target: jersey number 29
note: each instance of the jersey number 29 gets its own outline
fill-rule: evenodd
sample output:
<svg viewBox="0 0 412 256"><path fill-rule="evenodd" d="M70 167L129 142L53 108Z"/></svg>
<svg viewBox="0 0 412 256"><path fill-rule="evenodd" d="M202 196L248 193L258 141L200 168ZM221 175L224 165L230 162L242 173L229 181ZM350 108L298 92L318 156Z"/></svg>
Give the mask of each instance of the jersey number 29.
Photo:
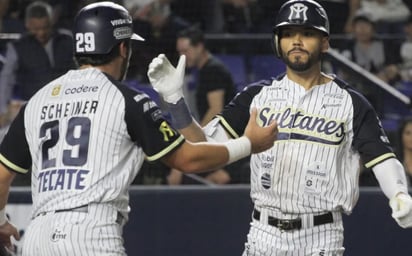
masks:
<svg viewBox="0 0 412 256"><path fill-rule="evenodd" d="M64 166L83 166L87 161L89 143L91 120L86 117L73 117L68 120L67 128L64 137L65 142L70 146L70 149L63 149L62 162ZM57 145L60 139L60 131L61 129L59 120L53 120L43 124L40 129L40 138L46 137L49 131L50 133L49 138L42 143L42 167L43 169L57 166L56 165L56 158L51 158L49 154L50 150Z"/></svg>

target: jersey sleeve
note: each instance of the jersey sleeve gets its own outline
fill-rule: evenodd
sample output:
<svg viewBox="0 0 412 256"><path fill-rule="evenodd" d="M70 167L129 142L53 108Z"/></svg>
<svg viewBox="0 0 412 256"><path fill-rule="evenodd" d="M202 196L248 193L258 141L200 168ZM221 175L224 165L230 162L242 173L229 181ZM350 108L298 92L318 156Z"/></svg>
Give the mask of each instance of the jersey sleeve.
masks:
<svg viewBox="0 0 412 256"><path fill-rule="evenodd" d="M263 83L255 83L257 84L252 84L244 88L241 92L236 95L230 103L225 106L222 112L218 116L221 124L230 135L233 138L237 138L243 135L244 130L247 125L250 115L249 109L252 101L255 95L260 92L260 91L265 84Z"/></svg>
<svg viewBox="0 0 412 256"><path fill-rule="evenodd" d="M141 92L133 92L133 95L129 95L125 97L126 101L126 106L125 119L127 126L128 132L132 139L136 144L142 148L146 155L148 161L152 161L157 160L169 153L181 145L184 141L184 137L175 130L164 117L163 113L156 103L148 96Z"/></svg>
<svg viewBox="0 0 412 256"><path fill-rule="evenodd" d="M366 168L370 168L383 161L389 158L396 157L391 146L388 138L374 109L364 97L355 91L350 91L353 100L354 112L353 126L354 132L353 146L360 154L361 158L364 163Z"/></svg>
<svg viewBox="0 0 412 256"><path fill-rule="evenodd" d="M17 116L12 123L9 129L0 146L0 162L4 165L10 170L20 173L27 173L31 166L32 161L28 144L26 139L25 132L24 118L25 106L23 106Z"/></svg>

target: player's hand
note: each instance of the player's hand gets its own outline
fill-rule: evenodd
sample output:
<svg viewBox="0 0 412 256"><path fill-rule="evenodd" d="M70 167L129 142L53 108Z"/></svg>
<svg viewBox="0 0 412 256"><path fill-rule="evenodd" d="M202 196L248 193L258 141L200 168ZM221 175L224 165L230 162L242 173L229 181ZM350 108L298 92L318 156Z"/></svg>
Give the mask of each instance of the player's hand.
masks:
<svg viewBox="0 0 412 256"><path fill-rule="evenodd" d="M177 101L183 97L183 93L182 88L183 84L186 61L185 55L180 56L178 64L176 68L173 66L164 54L160 54L158 57L154 58L149 65L148 72L148 77L150 82L154 88L163 98L166 102L175 104Z"/></svg>
<svg viewBox="0 0 412 256"><path fill-rule="evenodd" d="M412 199L410 195L402 193L399 193L399 194L392 198L389 203L391 208L392 208L392 216L399 225L403 228L407 228L412 227Z"/></svg>
<svg viewBox="0 0 412 256"><path fill-rule="evenodd" d="M21 239L19 233L17 229L13 224L8 221L6 223L0 226L0 244L4 246L10 250L13 250L13 246L11 242L11 237L13 237L17 240Z"/></svg>
<svg viewBox="0 0 412 256"><path fill-rule="evenodd" d="M257 115L257 109L252 109L248 124L245 129L244 135L248 137L251 142L252 148L252 153L258 153L266 150L272 147L277 136L278 132L278 126L276 121L272 121L268 126L264 127L259 126L256 119Z"/></svg>

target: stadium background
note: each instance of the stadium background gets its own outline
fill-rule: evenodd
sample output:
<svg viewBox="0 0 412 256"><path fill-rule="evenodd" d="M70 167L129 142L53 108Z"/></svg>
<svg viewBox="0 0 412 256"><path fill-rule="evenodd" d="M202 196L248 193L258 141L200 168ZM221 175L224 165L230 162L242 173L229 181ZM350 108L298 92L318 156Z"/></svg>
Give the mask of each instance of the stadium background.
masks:
<svg viewBox="0 0 412 256"><path fill-rule="evenodd" d="M131 204L132 210L129 221L125 229L125 242L128 255L144 255L148 256L167 255L175 256L230 255L241 255L246 238L252 206L249 196L249 184L214 185L202 183L201 179L190 177L192 184L184 186L169 186L164 183L168 171L163 165L146 163L142 171L136 179L131 189ZM284 71L284 65L274 57L270 43L271 26L277 9L284 1L262 0L253 1L241 8L228 4L218 9L217 1L199 0L174 0L168 11L158 9L160 14L175 14L185 18L191 25L197 25L205 29L209 50L227 65L239 90L248 83L276 75ZM371 187L365 187L371 183L367 182L362 186L359 202L352 215L345 217L345 239L346 255L374 255L378 256L395 255L412 255L412 246L410 242L412 231L400 229L390 216L387 200L373 181ZM355 63L343 62L334 55L326 55L324 68L326 72L339 72L343 70L349 74L349 78L357 83L367 83L374 90L384 128L395 145L398 125L402 118L411 114L410 109L395 95L365 75L366 72L357 72ZM6 208L11 220L17 224L22 233L29 220L28 215L31 200L29 189L30 182L26 177L14 185L10 197L11 205ZM58 22L60 29L70 30L70 21L78 6L90 1L56 1L49 1L56 6L60 5L63 11ZM143 90L161 104L158 97L146 80L144 70L133 69L127 80L129 86ZM331 45L339 54L351 36L339 31L331 34ZM384 34L378 34L379 38L389 43L404 40L404 34ZM23 10L30 0L12 0L11 11ZM20 37L17 33L0 33L1 44L15 40ZM151 45L143 50L151 53L148 58L164 50L161 46ZM408 97L412 95L412 86L396 87L397 92ZM133 3L138 2L143 6L145 1L123 1L134 11ZM241 172L239 180L248 181L247 172ZM330 16L332 24L339 15L334 11ZM132 69L141 64L137 55ZM173 46L174 39L166 38ZM170 49L169 55L177 54ZM366 171L368 180L370 174ZM223 17L216 14L223 13Z"/></svg>

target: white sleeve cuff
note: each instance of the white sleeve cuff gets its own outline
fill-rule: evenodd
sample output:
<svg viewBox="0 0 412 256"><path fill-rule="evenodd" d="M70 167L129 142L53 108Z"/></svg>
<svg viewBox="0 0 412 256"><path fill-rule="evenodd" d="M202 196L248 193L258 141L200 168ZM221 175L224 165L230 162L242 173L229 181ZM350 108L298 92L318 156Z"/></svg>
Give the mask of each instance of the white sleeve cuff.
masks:
<svg viewBox="0 0 412 256"><path fill-rule="evenodd" d="M242 137L235 139L230 140L224 143L228 150L229 154L229 160L227 164L230 164L234 162L250 155L251 153L251 142L246 136L242 136Z"/></svg>
<svg viewBox="0 0 412 256"><path fill-rule="evenodd" d="M401 192L407 194L408 190L406 178L405 171L402 165L398 159L394 158L390 158L372 167L372 169L376 177L383 192L389 200L396 195Z"/></svg>

